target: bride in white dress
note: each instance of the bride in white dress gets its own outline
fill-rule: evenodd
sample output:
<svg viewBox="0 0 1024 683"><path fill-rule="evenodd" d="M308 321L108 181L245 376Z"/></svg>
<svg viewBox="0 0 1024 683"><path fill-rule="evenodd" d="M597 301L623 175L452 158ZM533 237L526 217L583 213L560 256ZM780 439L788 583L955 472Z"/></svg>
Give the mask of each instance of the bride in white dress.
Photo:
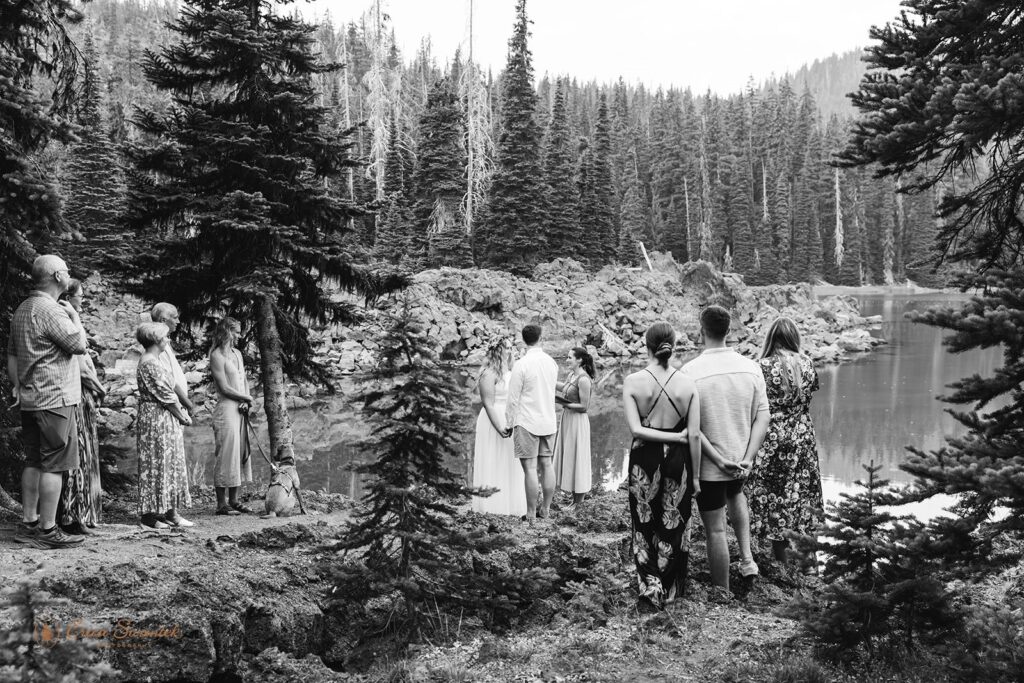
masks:
<svg viewBox="0 0 1024 683"><path fill-rule="evenodd" d="M511 373L513 344L510 338L504 338L489 348L478 382L478 387L483 406L479 414L476 426L472 486L477 487L495 488L499 490L487 497L475 496L471 499L473 511L516 516L523 516L527 511L523 471L513 452L512 439L503 437L508 386Z"/></svg>

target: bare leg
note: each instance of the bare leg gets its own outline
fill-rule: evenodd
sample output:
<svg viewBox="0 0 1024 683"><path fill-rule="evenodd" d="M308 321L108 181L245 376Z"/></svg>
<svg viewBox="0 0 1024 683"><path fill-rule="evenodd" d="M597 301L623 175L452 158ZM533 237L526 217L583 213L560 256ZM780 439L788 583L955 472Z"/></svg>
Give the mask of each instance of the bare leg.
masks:
<svg viewBox="0 0 1024 683"><path fill-rule="evenodd" d="M701 513L702 521L705 529L708 561L713 584L729 590L729 555L726 534L725 507Z"/></svg>
<svg viewBox="0 0 1024 683"><path fill-rule="evenodd" d="M750 542L749 510L747 500L744 493L740 491L737 495L728 499L728 508L731 521L738 543L741 561L749 561L753 559Z"/></svg>
<svg viewBox="0 0 1024 683"><path fill-rule="evenodd" d="M524 478L527 507L527 513L526 515L528 520L535 519L537 514L537 506L539 486L537 468L537 458L520 458L519 460L524 472Z"/></svg>
<svg viewBox="0 0 1024 683"><path fill-rule="evenodd" d="M63 472L51 473L42 472L39 481L38 499L40 528L49 529L54 527L57 508L63 484Z"/></svg>
<svg viewBox="0 0 1024 683"><path fill-rule="evenodd" d="M28 523L37 521L39 517L40 484L41 472L40 468L30 467L25 467L23 471L21 480L22 490L23 520Z"/></svg>
<svg viewBox="0 0 1024 683"><path fill-rule="evenodd" d="M551 455L539 457L538 459L540 471L540 483L543 494L543 500L540 512L540 516L546 518L550 516L550 507L554 496L555 488L555 477L553 464ZM536 498L536 491L534 494Z"/></svg>

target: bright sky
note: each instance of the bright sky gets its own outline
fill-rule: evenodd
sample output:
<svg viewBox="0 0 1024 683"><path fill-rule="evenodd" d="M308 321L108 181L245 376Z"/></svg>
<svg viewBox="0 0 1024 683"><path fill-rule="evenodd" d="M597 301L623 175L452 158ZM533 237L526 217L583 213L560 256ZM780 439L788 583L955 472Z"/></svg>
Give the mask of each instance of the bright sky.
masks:
<svg viewBox="0 0 1024 683"><path fill-rule="evenodd" d="M653 87L672 85L693 87L698 92L709 88L723 94L740 91L751 75L757 81L798 69L802 64L868 44L869 27L886 23L898 14L900 0L527 0L527 14L533 22L530 44L537 76L567 74L584 81L610 82L621 76L629 83L640 81ZM384 0L384 11L390 16L398 44L407 60L414 55L423 38L430 35L435 57L441 65L449 61L460 44L467 49L470 0ZM474 55L477 61L496 72L504 67L514 20L515 0L474 0ZM336 24L356 19L370 8L371 0L315 0L295 5L310 19L329 11Z"/></svg>

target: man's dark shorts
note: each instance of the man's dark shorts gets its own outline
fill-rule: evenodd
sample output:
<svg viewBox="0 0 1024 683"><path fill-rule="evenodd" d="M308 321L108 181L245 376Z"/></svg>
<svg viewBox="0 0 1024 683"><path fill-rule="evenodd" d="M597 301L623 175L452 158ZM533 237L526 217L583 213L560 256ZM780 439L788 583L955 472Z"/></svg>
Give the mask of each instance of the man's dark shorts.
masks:
<svg viewBox="0 0 1024 683"><path fill-rule="evenodd" d="M79 465L79 458L77 412L75 406L63 407L37 411L21 411L21 418L26 458L25 466L39 469L47 473L57 473L77 469Z"/></svg>
<svg viewBox="0 0 1024 683"><path fill-rule="evenodd" d="M727 498L736 496L742 491L745 480L741 479L722 481L700 481L701 490L697 497L698 509L702 512L714 511L726 506Z"/></svg>

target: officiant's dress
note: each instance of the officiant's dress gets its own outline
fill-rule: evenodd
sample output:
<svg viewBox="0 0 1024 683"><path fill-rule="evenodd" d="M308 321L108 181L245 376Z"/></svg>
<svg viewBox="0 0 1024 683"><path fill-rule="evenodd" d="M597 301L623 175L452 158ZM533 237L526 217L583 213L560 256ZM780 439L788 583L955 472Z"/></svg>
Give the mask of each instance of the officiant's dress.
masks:
<svg viewBox="0 0 1024 683"><path fill-rule="evenodd" d="M554 462L557 487L567 493L580 494L589 492L592 486L591 425L587 413L573 411L568 409L563 410L554 448ZM580 403L579 381L581 376L577 376L565 386L565 398L567 403Z"/></svg>

